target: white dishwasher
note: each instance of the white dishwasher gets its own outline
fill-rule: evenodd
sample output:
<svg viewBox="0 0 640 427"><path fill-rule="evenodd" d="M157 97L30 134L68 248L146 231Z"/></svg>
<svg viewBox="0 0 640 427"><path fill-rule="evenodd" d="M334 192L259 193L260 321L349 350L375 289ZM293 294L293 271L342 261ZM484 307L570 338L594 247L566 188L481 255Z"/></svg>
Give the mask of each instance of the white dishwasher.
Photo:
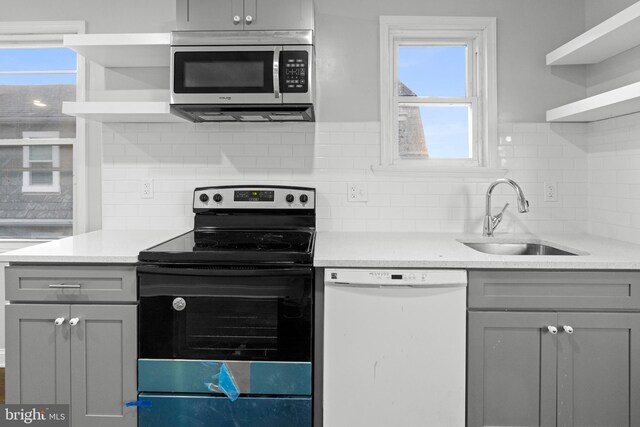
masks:
<svg viewBox="0 0 640 427"><path fill-rule="evenodd" d="M465 421L466 270L363 269L325 269L323 408L324 427L464 427Z"/></svg>

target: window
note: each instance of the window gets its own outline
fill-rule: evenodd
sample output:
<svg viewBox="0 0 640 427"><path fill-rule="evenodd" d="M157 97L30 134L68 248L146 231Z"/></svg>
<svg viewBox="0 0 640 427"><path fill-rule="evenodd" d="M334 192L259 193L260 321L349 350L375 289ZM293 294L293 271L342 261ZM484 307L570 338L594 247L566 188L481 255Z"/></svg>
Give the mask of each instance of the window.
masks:
<svg viewBox="0 0 640 427"><path fill-rule="evenodd" d="M25 170L23 174L22 193L60 193L60 146L23 146L23 167Z"/></svg>
<svg viewBox="0 0 640 427"><path fill-rule="evenodd" d="M497 131L495 18L429 17L381 17L381 162L383 166L399 169L468 168L488 167L494 165Z"/></svg>
<svg viewBox="0 0 640 427"><path fill-rule="evenodd" d="M78 71L78 57L71 49L62 47L63 33L80 33L84 25L80 23L39 23L0 23L0 239L47 239L63 237L73 234L76 191L74 184L74 174L82 165L74 164L79 136L85 133L74 117L62 115L62 102L78 100L78 82L83 80Z"/></svg>

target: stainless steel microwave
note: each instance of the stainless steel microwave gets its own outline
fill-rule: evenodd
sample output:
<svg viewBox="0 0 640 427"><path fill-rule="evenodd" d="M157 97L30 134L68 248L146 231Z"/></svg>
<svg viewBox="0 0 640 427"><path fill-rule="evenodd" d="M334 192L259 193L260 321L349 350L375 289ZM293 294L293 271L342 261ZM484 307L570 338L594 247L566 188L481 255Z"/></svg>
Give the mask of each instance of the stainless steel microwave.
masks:
<svg viewBox="0 0 640 427"><path fill-rule="evenodd" d="M311 31L190 31L171 33L171 78L170 87L172 112L191 121L198 122L243 121L314 121L314 51Z"/></svg>

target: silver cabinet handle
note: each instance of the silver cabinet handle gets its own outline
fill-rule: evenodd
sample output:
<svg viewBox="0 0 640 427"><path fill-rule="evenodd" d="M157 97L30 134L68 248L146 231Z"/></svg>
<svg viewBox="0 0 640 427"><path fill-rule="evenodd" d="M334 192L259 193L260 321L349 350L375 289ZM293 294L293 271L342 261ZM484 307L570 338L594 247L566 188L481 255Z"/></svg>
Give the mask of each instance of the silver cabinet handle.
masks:
<svg viewBox="0 0 640 427"><path fill-rule="evenodd" d="M556 335L558 333L558 329L554 326L547 326L547 328L548 332L554 335Z"/></svg>
<svg viewBox="0 0 640 427"><path fill-rule="evenodd" d="M241 21L241 17L237 15L233 17L233 21L236 25L240 23Z"/></svg>
<svg viewBox="0 0 640 427"><path fill-rule="evenodd" d="M54 323L56 326L60 326L64 324L65 320L65 318L64 317L60 317L55 319Z"/></svg>
<svg viewBox="0 0 640 427"><path fill-rule="evenodd" d="M253 17L251 15L247 15L245 20L246 24L250 25L253 21Z"/></svg>
<svg viewBox="0 0 640 427"><path fill-rule="evenodd" d="M64 283L55 284L51 284L50 283L49 288L54 289L80 289L82 284L78 283L66 283L62 282Z"/></svg>
<svg viewBox="0 0 640 427"><path fill-rule="evenodd" d="M69 325L72 326L76 326L78 323L80 319L76 317L77 318L73 318L69 320Z"/></svg>
<svg viewBox="0 0 640 427"><path fill-rule="evenodd" d="M280 70L279 72L280 66L280 57L281 47L277 45L274 49L273 75L273 82L275 98L280 98Z"/></svg>
<svg viewBox="0 0 640 427"><path fill-rule="evenodd" d="M575 331L574 330L571 326L567 325L565 325L564 324L563 329L567 334L571 334Z"/></svg>

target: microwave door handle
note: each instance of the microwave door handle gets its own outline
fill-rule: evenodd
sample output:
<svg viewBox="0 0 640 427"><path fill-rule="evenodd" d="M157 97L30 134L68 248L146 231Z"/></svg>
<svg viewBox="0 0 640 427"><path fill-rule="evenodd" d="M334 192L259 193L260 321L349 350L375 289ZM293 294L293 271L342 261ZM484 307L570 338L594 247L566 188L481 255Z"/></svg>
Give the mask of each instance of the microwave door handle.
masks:
<svg viewBox="0 0 640 427"><path fill-rule="evenodd" d="M280 98L280 58L280 53L282 49L280 46L276 46L274 49L273 73L273 83L275 98Z"/></svg>

